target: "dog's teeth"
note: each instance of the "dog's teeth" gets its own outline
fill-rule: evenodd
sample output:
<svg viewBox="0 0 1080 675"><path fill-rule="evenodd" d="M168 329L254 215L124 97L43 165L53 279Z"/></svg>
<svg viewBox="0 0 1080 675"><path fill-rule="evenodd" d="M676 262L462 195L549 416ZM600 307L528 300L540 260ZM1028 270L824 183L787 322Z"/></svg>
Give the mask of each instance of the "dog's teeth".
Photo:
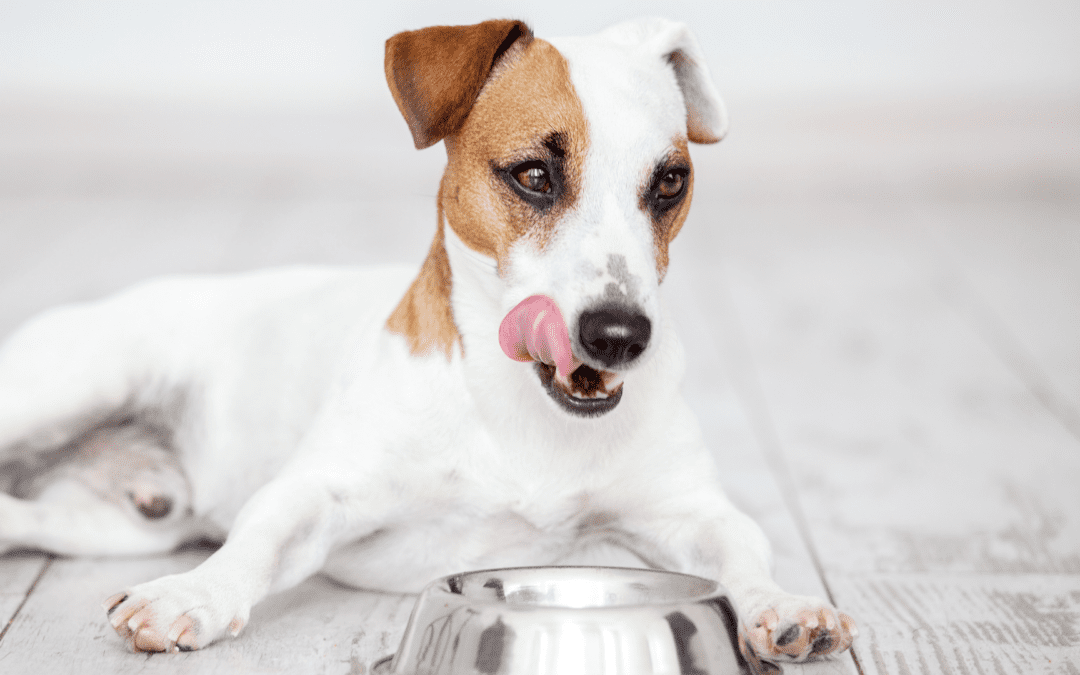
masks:
<svg viewBox="0 0 1080 675"><path fill-rule="evenodd" d="M595 392L593 395L589 396L583 395L576 392L571 392L571 396L575 398L583 400L596 399L603 399L608 397L608 394L599 392Z"/></svg>

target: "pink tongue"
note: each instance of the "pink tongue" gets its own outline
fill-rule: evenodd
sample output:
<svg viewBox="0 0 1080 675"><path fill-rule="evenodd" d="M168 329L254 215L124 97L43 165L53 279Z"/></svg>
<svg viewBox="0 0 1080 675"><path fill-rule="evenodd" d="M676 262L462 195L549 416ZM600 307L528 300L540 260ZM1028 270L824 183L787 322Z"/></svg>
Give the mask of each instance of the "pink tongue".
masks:
<svg viewBox="0 0 1080 675"><path fill-rule="evenodd" d="M582 363L573 357L567 328L558 307L552 299L543 295L535 295L527 298L514 307L502 321L499 331L499 342L502 349L510 358L519 361L536 361L555 366L558 377L566 378Z"/></svg>

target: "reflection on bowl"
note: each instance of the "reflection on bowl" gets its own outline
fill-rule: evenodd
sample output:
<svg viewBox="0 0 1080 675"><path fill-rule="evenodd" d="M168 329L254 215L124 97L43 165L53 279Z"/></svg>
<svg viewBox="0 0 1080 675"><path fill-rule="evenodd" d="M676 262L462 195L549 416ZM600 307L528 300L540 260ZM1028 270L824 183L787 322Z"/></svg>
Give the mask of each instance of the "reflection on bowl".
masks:
<svg viewBox="0 0 1080 675"><path fill-rule="evenodd" d="M418 599L397 654L374 664L373 675L662 675L718 675L780 671L777 666L739 653L737 616L723 589L716 582L693 576L651 570L593 567L533 567L469 572L446 577L430 584Z"/></svg>

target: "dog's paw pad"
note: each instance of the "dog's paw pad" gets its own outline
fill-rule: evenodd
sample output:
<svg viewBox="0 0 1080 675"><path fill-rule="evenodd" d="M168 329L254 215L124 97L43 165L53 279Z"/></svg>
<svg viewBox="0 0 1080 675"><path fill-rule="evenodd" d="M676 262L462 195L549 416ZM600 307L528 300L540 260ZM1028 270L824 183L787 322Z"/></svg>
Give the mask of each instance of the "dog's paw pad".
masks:
<svg viewBox="0 0 1080 675"><path fill-rule="evenodd" d="M794 603L789 600L764 610L745 628L745 644L760 658L794 661L803 661L809 658L841 653L849 647L858 633L856 626L851 617L823 603L814 602L809 606L802 602Z"/></svg>

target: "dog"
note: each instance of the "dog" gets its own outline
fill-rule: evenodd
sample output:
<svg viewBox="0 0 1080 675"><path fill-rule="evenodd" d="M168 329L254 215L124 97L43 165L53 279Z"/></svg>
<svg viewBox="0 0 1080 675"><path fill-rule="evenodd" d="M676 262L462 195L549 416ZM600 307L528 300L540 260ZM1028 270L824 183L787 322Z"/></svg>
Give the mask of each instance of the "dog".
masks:
<svg viewBox="0 0 1080 675"><path fill-rule="evenodd" d="M131 587L105 600L108 620L130 649L151 652L191 651L240 632L257 602L320 571L351 586L415 593L431 579L463 570L558 563L584 547L606 543L627 549L648 566L715 578L727 588L740 612L745 649L765 658L796 661L846 650L856 634L855 622L820 599L787 594L770 578L769 545L760 528L726 499L695 419L679 392L684 354L657 297L669 263L669 245L686 220L695 180L687 143L716 143L726 134L726 115L695 38L683 24L649 18L620 24L594 36L543 41L520 21L502 20L400 33L387 41L385 67L389 87L419 149L444 141L448 160L438 193L437 231L422 267L364 269L292 268L235 275L168 278L147 282L105 300L47 311L16 331L0 352L0 455L5 483L0 499L0 546L40 548L66 555L160 554L198 536L225 540L198 568Z"/></svg>

